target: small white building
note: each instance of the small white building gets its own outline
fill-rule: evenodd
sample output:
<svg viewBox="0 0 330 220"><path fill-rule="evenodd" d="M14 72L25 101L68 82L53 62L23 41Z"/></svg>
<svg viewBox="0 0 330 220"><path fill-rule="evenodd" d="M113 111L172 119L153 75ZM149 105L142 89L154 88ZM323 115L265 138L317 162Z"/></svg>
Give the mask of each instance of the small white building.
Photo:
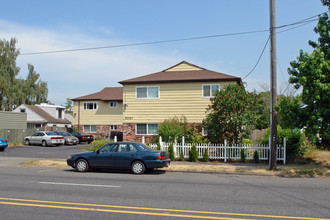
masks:
<svg viewBox="0 0 330 220"><path fill-rule="evenodd" d="M22 104L12 111L15 112L25 112L27 115L27 127L30 128L53 127L58 127L62 128L67 127L72 127L72 119L71 121L66 118L65 109L65 107L52 104L44 103L39 104L41 105L30 105Z"/></svg>

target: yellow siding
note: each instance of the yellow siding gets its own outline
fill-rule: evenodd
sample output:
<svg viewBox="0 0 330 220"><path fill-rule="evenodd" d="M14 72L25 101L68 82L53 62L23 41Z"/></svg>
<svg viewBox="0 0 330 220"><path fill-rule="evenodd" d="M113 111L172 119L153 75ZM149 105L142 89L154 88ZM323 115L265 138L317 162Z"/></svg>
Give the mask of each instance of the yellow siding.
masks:
<svg viewBox="0 0 330 220"><path fill-rule="evenodd" d="M220 84L220 89L231 83L237 83L235 82L202 82L196 83L193 82L189 83L178 83L138 85L124 85L124 104L127 104L127 107L123 114L123 123L159 123L167 119L175 116L179 117L183 115L186 116L188 123L201 123L206 115L206 110L210 102L210 98L202 98L202 84ZM135 87L138 86L160 86L160 99L135 99Z"/></svg>
<svg viewBox="0 0 330 220"><path fill-rule="evenodd" d="M183 63L177 66L174 66L174 67L167 70L166 71L166 72L175 71L185 71L198 70L202 70L202 69L195 66L191 65L187 63Z"/></svg>
<svg viewBox="0 0 330 220"><path fill-rule="evenodd" d="M122 114L123 110L123 106L122 103L118 102L118 107L116 108L110 108L109 105L109 101L80 101L80 120L79 124L82 125L122 125L123 121L122 120L123 115ZM97 102L98 104L98 109L96 110L84 110L84 102ZM78 109L78 101L76 101L75 100L73 109L74 117L73 123L74 125L78 125L78 114L79 116Z"/></svg>

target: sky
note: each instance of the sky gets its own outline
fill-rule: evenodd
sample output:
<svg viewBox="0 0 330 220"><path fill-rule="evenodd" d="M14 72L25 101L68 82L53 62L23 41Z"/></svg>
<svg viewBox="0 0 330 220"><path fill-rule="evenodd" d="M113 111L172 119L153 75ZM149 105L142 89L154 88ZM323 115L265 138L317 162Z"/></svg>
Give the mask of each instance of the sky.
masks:
<svg viewBox="0 0 330 220"><path fill-rule="evenodd" d="M67 98L74 98L97 92L106 87L122 86L117 82L161 71L184 61L211 70L242 78L249 91L263 91L264 84L270 86L270 50L268 44L258 64L252 73L248 74L257 63L269 36L269 0L263 0L123 0L58 0L54 1L36 0L0 0L0 39L9 41L12 37L18 40L16 46L21 52L16 61L20 69L19 77L25 79L28 73L27 63L33 64L42 81L47 81L49 91L48 100L58 105L64 105ZM313 30L318 21L313 21L301 26L296 25L278 29L276 38L277 66L277 88L280 93L286 87L289 76L287 72L291 61L296 60L300 50L312 53L312 49L308 44L309 40L317 41L318 36ZM319 0L276 0L276 27L291 24L328 11ZM115 46L103 49L53 53L29 54L33 53ZM119 46L191 38L206 37L198 39L132 46ZM230 34L252 32L248 34L231 35Z"/></svg>

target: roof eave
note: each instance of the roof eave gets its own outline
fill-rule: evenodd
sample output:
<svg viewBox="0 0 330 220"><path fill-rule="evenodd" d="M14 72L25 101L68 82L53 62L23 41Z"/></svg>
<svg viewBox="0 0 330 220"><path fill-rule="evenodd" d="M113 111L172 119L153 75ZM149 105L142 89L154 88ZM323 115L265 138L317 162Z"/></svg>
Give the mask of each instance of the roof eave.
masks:
<svg viewBox="0 0 330 220"><path fill-rule="evenodd" d="M240 83L241 85L242 81L241 78L228 78L222 79L211 78L207 79L199 79L181 80L163 80L145 81L131 81L127 82L123 81L119 82L120 83L123 85L128 84L146 84L163 83L176 83L193 82L202 82L219 81L237 81L239 85Z"/></svg>

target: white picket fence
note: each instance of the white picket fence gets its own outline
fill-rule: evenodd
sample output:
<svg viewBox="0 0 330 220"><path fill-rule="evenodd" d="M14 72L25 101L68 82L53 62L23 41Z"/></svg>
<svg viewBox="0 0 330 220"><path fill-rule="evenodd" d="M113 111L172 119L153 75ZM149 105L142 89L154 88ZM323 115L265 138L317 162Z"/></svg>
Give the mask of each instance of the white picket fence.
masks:
<svg viewBox="0 0 330 220"><path fill-rule="evenodd" d="M201 160L206 149L208 151L209 159L219 160L223 160L226 162L231 159L236 160L241 160L241 151L243 150L246 156L245 159L248 160L253 160L254 151L258 151L259 155L259 160L268 160L270 153L270 144L240 144L230 145L226 143L220 144L196 144L196 148L198 152L198 158ZM191 147L194 145L189 143L184 143L184 137L182 143L173 143L174 154L176 158L180 158L180 152L182 151L184 158L189 158L189 154ZM283 142L284 144L280 146L279 144L277 147L277 161L283 161L284 165L286 161L286 142L284 138ZM160 142L161 150L168 151L169 143ZM157 144L150 144L149 146L153 149L157 150Z"/></svg>

